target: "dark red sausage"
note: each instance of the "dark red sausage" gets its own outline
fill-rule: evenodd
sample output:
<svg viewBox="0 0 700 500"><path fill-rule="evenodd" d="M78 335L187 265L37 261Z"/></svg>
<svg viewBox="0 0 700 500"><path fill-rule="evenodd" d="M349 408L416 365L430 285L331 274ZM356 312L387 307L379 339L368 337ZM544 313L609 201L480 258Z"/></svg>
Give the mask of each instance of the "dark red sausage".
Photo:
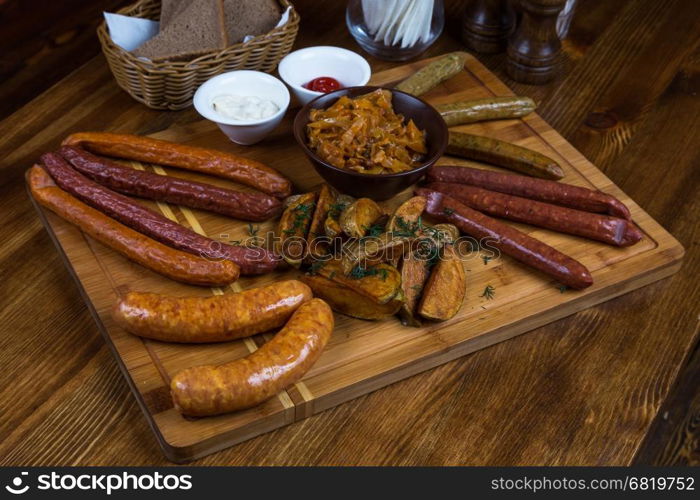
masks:
<svg viewBox="0 0 700 500"><path fill-rule="evenodd" d="M70 135L63 141L63 145L80 146L94 153L112 157L133 160L185 169L226 178L252 187L281 199L288 197L292 191L291 181L274 169L254 160L245 158L229 153L152 138L152 137L104 132L79 132Z"/></svg>
<svg viewBox="0 0 700 500"><path fill-rule="evenodd" d="M643 235L642 231L632 222L630 221L628 225L622 241L621 246L629 246L633 245L642 239Z"/></svg>
<svg viewBox="0 0 700 500"><path fill-rule="evenodd" d="M118 164L108 159L99 157L81 148L70 146L64 146L59 149L59 154L69 161L76 170L96 182L121 193L214 212L234 218L250 221L262 221L272 218L281 212L282 204L277 198L261 193L248 193L183 179L132 169Z"/></svg>
<svg viewBox="0 0 700 500"><path fill-rule="evenodd" d="M626 219L591 213L501 193L463 184L436 182L427 184L426 188L446 194L477 210L492 216L529 224L561 232L593 239L617 246L628 246L638 242L643 235Z"/></svg>
<svg viewBox="0 0 700 500"><path fill-rule="evenodd" d="M575 289L583 289L594 283L590 272L579 262L540 241L529 236L508 225L474 210L447 195L426 189L416 189L416 195L423 196L427 199L426 212L438 220L449 222L458 227L462 232L479 240L487 239L502 252L525 264L553 277L563 284Z"/></svg>
<svg viewBox="0 0 700 500"><path fill-rule="evenodd" d="M174 248L200 256L215 259L227 259L239 265L242 274L259 274L271 271L275 268L279 260L276 256L264 249L230 245L216 241L198 234L118 193L112 191L94 182L71 168L61 156L56 153L46 153L40 158L46 169L59 187L75 196L84 202L137 231Z"/></svg>
<svg viewBox="0 0 700 500"><path fill-rule="evenodd" d="M238 278L240 270L236 264L228 260L214 261L169 247L130 228L82 202L58 187L51 177L43 168L35 165L28 172L27 179L33 198L44 207L50 210L97 241L111 248L123 256L153 271L180 282L204 286L222 286L230 284Z"/></svg>
<svg viewBox="0 0 700 500"><path fill-rule="evenodd" d="M589 212L608 214L612 216L630 219L630 213L626 206L613 196L597 191L554 181L513 174L490 171L468 167L439 165L431 167L427 174L427 179L431 181L467 184L490 190L568 207Z"/></svg>

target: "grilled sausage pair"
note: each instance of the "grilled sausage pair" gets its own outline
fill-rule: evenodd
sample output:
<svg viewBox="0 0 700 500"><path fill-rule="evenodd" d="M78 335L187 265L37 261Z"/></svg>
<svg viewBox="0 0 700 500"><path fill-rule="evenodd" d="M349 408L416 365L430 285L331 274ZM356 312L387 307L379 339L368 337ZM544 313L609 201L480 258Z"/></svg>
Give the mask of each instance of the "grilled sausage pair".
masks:
<svg viewBox="0 0 700 500"><path fill-rule="evenodd" d="M128 331L140 336L163 341L194 343L227 341L253 335L284 325L274 338L246 357L218 366L211 365L192 367L177 373L171 380L171 392L176 409L187 415L196 416L213 415L252 407L271 397L301 378L319 357L333 330L334 320L330 307L321 299L312 299L312 293L308 286L296 280L289 280L237 293L204 298L200 297L177 298L156 294L131 292L119 301L113 312L114 320Z"/></svg>

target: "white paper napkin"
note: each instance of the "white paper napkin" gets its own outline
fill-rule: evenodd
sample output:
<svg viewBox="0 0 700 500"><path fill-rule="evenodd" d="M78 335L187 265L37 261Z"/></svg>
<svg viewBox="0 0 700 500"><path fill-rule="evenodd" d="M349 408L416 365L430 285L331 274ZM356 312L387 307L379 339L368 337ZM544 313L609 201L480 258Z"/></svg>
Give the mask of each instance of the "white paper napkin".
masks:
<svg viewBox="0 0 700 500"><path fill-rule="evenodd" d="M104 12L104 17L111 37L114 42L125 50L132 51L154 36L159 32L159 22L147 19Z"/></svg>

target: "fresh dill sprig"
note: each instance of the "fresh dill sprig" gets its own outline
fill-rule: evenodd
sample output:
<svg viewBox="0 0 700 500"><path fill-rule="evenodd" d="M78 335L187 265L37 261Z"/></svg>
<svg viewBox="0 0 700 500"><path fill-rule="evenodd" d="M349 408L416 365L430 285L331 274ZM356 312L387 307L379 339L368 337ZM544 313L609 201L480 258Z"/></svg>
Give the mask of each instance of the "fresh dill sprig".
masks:
<svg viewBox="0 0 700 500"><path fill-rule="evenodd" d="M480 297L484 298L488 300L492 300L495 296L495 290L493 286L489 285L487 285L484 290Z"/></svg>
<svg viewBox="0 0 700 500"><path fill-rule="evenodd" d="M422 226L422 221L411 222L407 221L401 216L397 216L395 220L398 228L397 230L392 231L392 235L400 237L415 237L420 224Z"/></svg>
<svg viewBox="0 0 700 500"><path fill-rule="evenodd" d="M352 268L352 269L348 275L351 279L361 279L366 277L379 275L383 281L388 277L388 273L387 269L381 268L380 269L374 268L370 268L362 267L359 263Z"/></svg>
<svg viewBox="0 0 700 500"><path fill-rule="evenodd" d="M310 203L308 204L300 204L293 208L293 212L295 212L295 217L293 223L291 227L283 231L285 234L292 235L296 234L298 230L303 228L306 222L309 218L311 216L312 210L316 203Z"/></svg>
<svg viewBox="0 0 700 500"><path fill-rule="evenodd" d="M381 235L384 231L384 227L380 224L373 224L369 226L363 226L365 234L363 238L368 238L377 237Z"/></svg>
<svg viewBox="0 0 700 500"><path fill-rule="evenodd" d="M338 202L330 205L329 208L328 212L328 216L334 219L337 219L340 215L342 211L346 208L348 204L346 203Z"/></svg>
<svg viewBox="0 0 700 500"><path fill-rule="evenodd" d="M319 261L314 261L311 265L309 269L309 274L314 275L315 275L325 266L326 262L327 261L323 261L317 260Z"/></svg>

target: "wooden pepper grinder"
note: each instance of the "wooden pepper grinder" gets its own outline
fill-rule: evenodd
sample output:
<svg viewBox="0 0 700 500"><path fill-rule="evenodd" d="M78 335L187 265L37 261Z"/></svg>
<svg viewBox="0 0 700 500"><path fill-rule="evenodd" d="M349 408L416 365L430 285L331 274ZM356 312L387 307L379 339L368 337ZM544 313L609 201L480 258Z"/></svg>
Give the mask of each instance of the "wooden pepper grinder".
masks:
<svg viewBox="0 0 700 500"><path fill-rule="evenodd" d="M515 17L509 0L472 0L466 5L462 26L462 40L467 47L478 53L488 54L500 52L506 48L507 40L514 26Z"/></svg>
<svg viewBox="0 0 700 500"><path fill-rule="evenodd" d="M558 16L567 0L515 0L514 6L518 9L520 16L520 21L514 33L508 42L506 70L509 76L518 82L534 84L542 84L551 80L554 76L561 45L557 32L556 25Z"/></svg>

